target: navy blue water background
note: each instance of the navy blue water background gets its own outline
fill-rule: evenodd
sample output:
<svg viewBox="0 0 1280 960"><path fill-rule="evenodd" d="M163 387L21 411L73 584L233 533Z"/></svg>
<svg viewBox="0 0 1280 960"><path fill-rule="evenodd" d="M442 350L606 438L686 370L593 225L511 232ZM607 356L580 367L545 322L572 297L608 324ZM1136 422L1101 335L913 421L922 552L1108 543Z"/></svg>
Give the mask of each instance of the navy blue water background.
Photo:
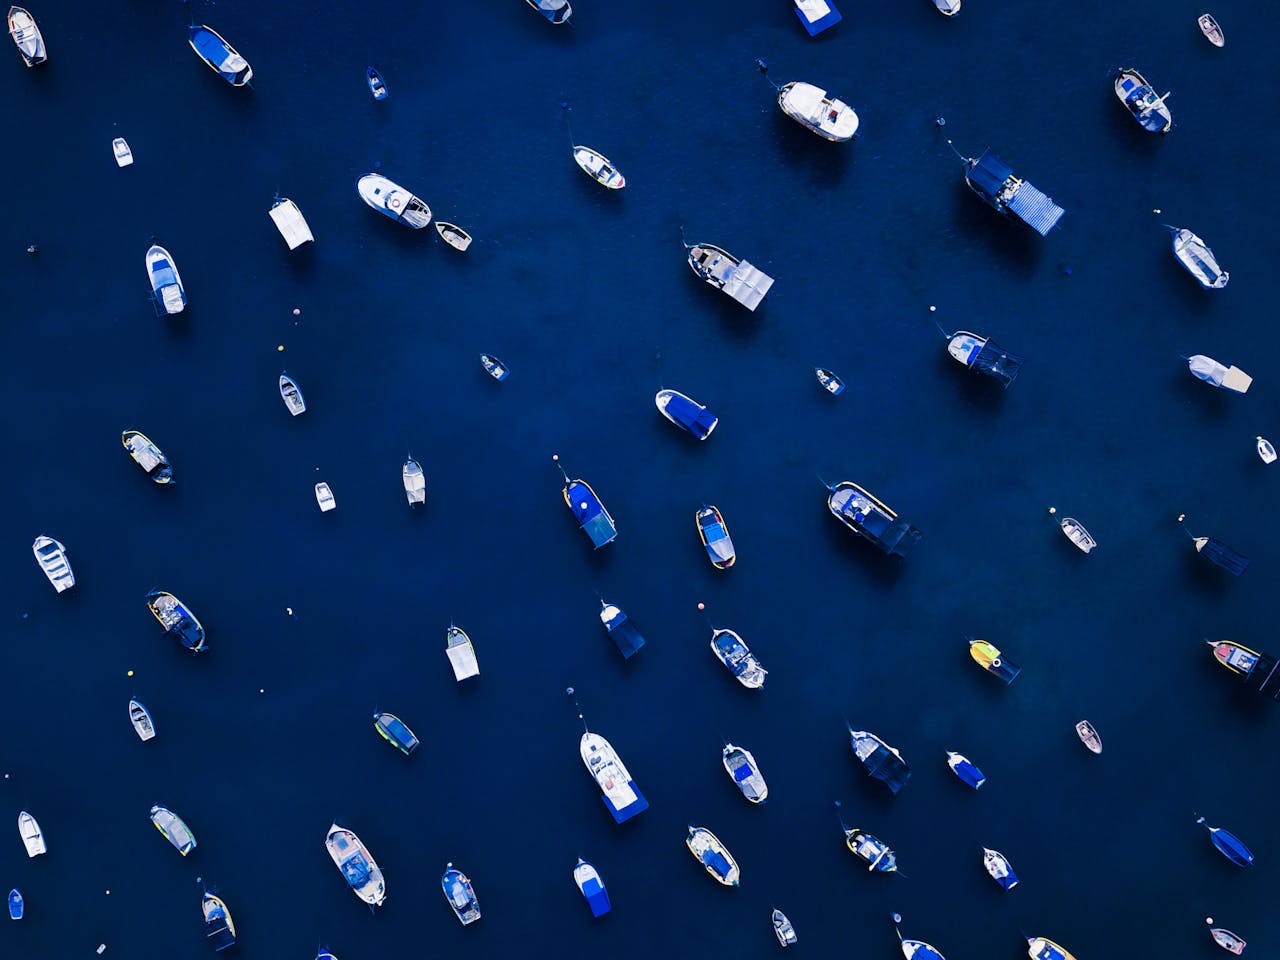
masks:
<svg viewBox="0 0 1280 960"><path fill-rule="evenodd" d="M1024 932L1054 938L1082 959L1216 956L1205 915L1245 935L1254 957L1277 950L1276 710L1215 664L1201 639L1226 636L1272 651L1278 468L1254 456L1255 433L1280 441L1280 374L1274 318L1275 8L1257 1L1216 6L1228 46L1212 49L1183 0L1080 9L971 0L950 20L924 0L843 4L844 24L810 41L785 0L719 0L673 5L578 0L572 27L552 27L517 0L463 4L211 3L192 7L253 63L254 90L228 88L187 48L185 5L32 2L51 58L35 71L0 53L7 129L0 257L7 296L0 336L6 448L0 530L4 644L0 888L21 887L28 918L0 926L0 957L27 960L85 957L204 958L197 877L215 885L235 914L242 958L310 958L321 941L345 960L426 956L773 956L770 905L791 914L804 956L896 957L890 910L952 960L1025 957ZM999 218L966 189L947 136L968 156L988 146L1068 211L1048 239ZM859 481L926 533L906 564L884 558L829 516L819 478ZM374 214L353 185L376 166L478 238L465 256ZM590 726L612 740L653 807L617 828L578 758L573 685ZM776 78L813 81L857 106L862 139L825 144L780 114L754 57ZM694 279L684 262L680 226L778 278L754 316ZM322 844L334 816L359 833L386 870L389 900L375 917L346 889ZM1007 393L949 360L932 321L992 336L1030 359ZM620 526L617 542L594 555L562 502L552 453L599 492ZM1177 124L1166 139L1143 133L1113 97L1108 71L1132 63L1165 91ZM853 762L845 720L897 745L916 772L895 800ZM176 592L204 620L211 650L194 660L163 635L141 599L152 586ZM1195 229L1232 273L1226 290L1204 293L1173 259L1162 221ZM191 301L181 318L154 317L142 259L151 235L173 252ZM763 692L742 690L709 653L707 619L739 631L771 672ZM844 848L831 802L896 848L904 876L871 876ZM686 823L711 827L742 864L741 889L718 888L682 847ZM661 385L686 391L722 417L704 445L659 418L651 397ZM753 750L772 789L764 807L749 807L719 765L725 737ZM560 101L572 102L573 138L612 157L630 180L622 193L604 192L573 166ZM704 500L724 511L741 559L727 574L707 564L692 519ZM176 486L150 485L118 445L124 428L145 431L174 461ZM1186 510L1192 532L1222 537L1254 561L1237 581L1198 558L1174 519ZM1180 353L1235 362L1256 378L1247 396L1223 395L1188 375ZM599 625L597 591L629 612L650 643L625 665ZM484 918L463 930L443 902L438 878L449 860L473 877ZM66 543L79 584L55 597L27 550L40 532ZM318 242L291 255L266 215L275 191L297 200ZM599 865L616 908L594 923L569 877L579 854ZM963 636L987 636L1025 668L1007 689L970 661ZM457 686L442 649L451 618L474 637L482 676ZM1238 832L1259 857L1248 874L1219 857L1193 813ZM185 861L147 823L155 801L179 811L200 841ZM423 740L407 760L373 733L374 709L399 713ZM410 514L398 475L410 449L427 472L427 507ZM1006 852L1024 882L1004 895L981 869L983 844ZM1051 504L1083 521L1101 545L1083 556L1045 514ZM50 853L28 861L12 824L23 807L43 824ZM965 752L990 778L975 794L944 768L944 749ZM282 366L300 382L310 409L291 420L275 391ZM140 744L125 718L131 694L152 708L159 737ZM839 399L818 390L811 367L830 366L850 383ZM1098 726L1106 751L1095 758L1074 737L1082 716ZM514 372L500 385L479 370L479 351L500 355ZM375 104L363 83L370 62L386 76L391 99ZM125 135L138 162L117 170L109 145ZM339 508L322 516L311 493L325 479Z"/></svg>

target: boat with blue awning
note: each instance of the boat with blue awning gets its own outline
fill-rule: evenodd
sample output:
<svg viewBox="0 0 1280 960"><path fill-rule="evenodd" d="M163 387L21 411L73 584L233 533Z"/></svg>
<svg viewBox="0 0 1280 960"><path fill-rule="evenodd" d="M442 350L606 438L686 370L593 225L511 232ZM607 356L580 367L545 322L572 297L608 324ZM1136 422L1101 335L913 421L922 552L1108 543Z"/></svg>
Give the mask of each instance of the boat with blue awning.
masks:
<svg viewBox="0 0 1280 960"><path fill-rule="evenodd" d="M794 0L797 15L803 25L810 36L815 36L839 22L843 17L829 0Z"/></svg>
<svg viewBox="0 0 1280 960"><path fill-rule="evenodd" d="M956 775L962 781L975 789L980 788L986 780L985 775L964 756L953 751L946 751L947 763L950 768Z"/></svg>
<svg viewBox="0 0 1280 960"><path fill-rule="evenodd" d="M966 164L965 181L978 196L1003 215L1012 214L1044 236L1057 224L1064 212L1052 199L1027 182L1013 175L1012 168L987 149L979 158L962 158Z"/></svg>
<svg viewBox="0 0 1280 960"><path fill-rule="evenodd" d="M736 553L723 517L716 506L703 504L696 512L695 519L700 537L712 564L718 569L727 569L733 566L736 560Z"/></svg>
<svg viewBox="0 0 1280 960"><path fill-rule="evenodd" d="M562 492L566 504L574 515L580 527L587 535L597 549L613 541L617 535L617 529L613 519L593 489L584 479L570 479L561 465L560 469L565 482ZM558 464L558 456L554 457Z"/></svg>
<svg viewBox="0 0 1280 960"><path fill-rule="evenodd" d="M1205 826L1208 831L1213 845L1230 861L1241 867L1248 867L1254 864L1254 856L1248 847L1235 835L1223 828L1209 826L1206 822L1204 817L1198 817L1196 823Z"/></svg>
<svg viewBox="0 0 1280 960"><path fill-rule="evenodd" d="M252 69L245 59L213 29L207 26L192 24L189 29L189 43L195 53L212 69L233 86L243 86L249 84L252 78Z"/></svg>
<svg viewBox="0 0 1280 960"><path fill-rule="evenodd" d="M845 481L829 486L828 508L834 516L857 534L870 541L888 555L905 558L922 538L922 532L900 519L896 513L859 485L850 481Z"/></svg>
<svg viewBox="0 0 1280 960"><path fill-rule="evenodd" d="M911 776L911 770L896 748L891 747L877 736L867 731L853 730L850 726L849 731L852 748L857 758L871 777L882 782L896 795Z"/></svg>
<svg viewBox="0 0 1280 960"><path fill-rule="evenodd" d="M615 605L608 603L602 599L600 618L609 635L626 660L645 645L645 639L623 611Z"/></svg>
<svg viewBox="0 0 1280 960"><path fill-rule="evenodd" d="M169 315L181 313L187 304L187 299L183 285L172 256L167 249L154 243L145 253L145 265L153 291L153 298L158 314L162 312Z"/></svg>
<svg viewBox="0 0 1280 960"><path fill-rule="evenodd" d="M586 731L580 739L580 755L586 767L601 789L603 801L616 823L622 823L648 808L648 802L638 788L612 746L603 736Z"/></svg>
<svg viewBox="0 0 1280 960"><path fill-rule="evenodd" d="M726 771L747 800L754 804L764 803L768 796L768 787L757 762L751 752L732 743L726 743L722 751L722 761Z"/></svg>
<svg viewBox="0 0 1280 960"><path fill-rule="evenodd" d="M573 879L591 910L593 917L599 917L611 911L611 903L604 884L597 869L589 862L579 857L573 872Z"/></svg>
<svg viewBox="0 0 1280 960"><path fill-rule="evenodd" d="M664 388L655 394L655 403L660 413L671 422L690 433L700 440L705 440L714 430L718 422L718 418L701 405L679 391Z"/></svg>

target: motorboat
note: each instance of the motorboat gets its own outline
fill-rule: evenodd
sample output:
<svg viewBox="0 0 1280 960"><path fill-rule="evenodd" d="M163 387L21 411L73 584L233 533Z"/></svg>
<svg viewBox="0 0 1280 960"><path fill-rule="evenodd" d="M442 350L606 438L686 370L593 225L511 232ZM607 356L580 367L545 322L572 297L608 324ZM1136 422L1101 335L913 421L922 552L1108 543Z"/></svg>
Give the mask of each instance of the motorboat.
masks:
<svg viewBox="0 0 1280 960"><path fill-rule="evenodd" d="M8 898L8 909L11 920L21 920L24 915L25 903L22 895L17 888L13 888L9 893Z"/></svg>
<svg viewBox="0 0 1280 960"><path fill-rule="evenodd" d="M528 4L552 24L562 24L568 22L572 14L572 7L567 0L525 0Z"/></svg>
<svg viewBox="0 0 1280 960"><path fill-rule="evenodd" d="M153 297L159 313L162 309L165 314L172 315L182 312L188 302L184 287L171 255L167 249L155 243L145 253L145 264L153 291Z"/></svg>
<svg viewBox="0 0 1280 960"><path fill-rule="evenodd" d="M586 730L580 740L580 755L586 767L601 789L603 801L616 823L622 823L648 808L648 803L608 740L598 734Z"/></svg>
<svg viewBox="0 0 1280 960"><path fill-rule="evenodd" d="M47 852L47 846L41 829L35 818L28 811L22 810L17 819L17 823L20 836L29 858L33 858Z"/></svg>
<svg viewBox="0 0 1280 960"><path fill-rule="evenodd" d="M122 168L134 164L134 158L130 147L124 138L115 138L112 142L113 154L118 166Z"/></svg>
<svg viewBox="0 0 1280 960"><path fill-rule="evenodd" d="M374 99L379 101L387 98L389 94L385 81L381 74L374 67L369 66L366 71L366 78L369 89Z"/></svg>
<svg viewBox="0 0 1280 960"><path fill-rule="evenodd" d="M570 479L561 465L560 468L565 481L562 493L565 502L573 514L580 527L597 549L613 541L617 536L617 529L613 519L595 492L584 479ZM558 455L554 458L558 463Z"/></svg>
<svg viewBox="0 0 1280 960"><path fill-rule="evenodd" d="M723 628L714 628L710 644L713 652L745 688L758 689L763 686L768 672L761 664L742 639L735 631Z"/></svg>
<svg viewBox="0 0 1280 960"><path fill-rule="evenodd" d="M134 460L156 484L168 484L173 482L173 472L169 460L152 441L138 430L125 430L122 434L122 444Z"/></svg>
<svg viewBox="0 0 1280 960"><path fill-rule="evenodd" d="M847 480L829 487L828 507L832 515L860 536L870 541L886 554L903 558L907 557L922 538L923 533L899 518L897 514L859 485Z"/></svg>
<svg viewBox="0 0 1280 960"><path fill-rule="evenodd" d="M419 741L410 728L396 715L386 712L376 712L374 716L375 729L382 738L390 743L407 756L411 754L419 745Z"/></svg>
<svg viewBox="0 0 1280 960"><path fill-rule="evenodd" d="M197 845L196 839L184 821L175 813L162 805L156 804L150 810L150 819L157 829L178 851L185 858Z"/></svg>
<svg viewBox="0 0 1280 960"><path fill-rule="evenodd" d="M321 512L328 512L336 509L336 500L330 486L325 482L317 482L314 486L315 497L318 505Z"/></svg>
<svg viewBox="0 0 1280 960"><path fill-rule="evenodd" d="M775 907L770 915L775 935L783 948L796 943L798 939L793 925L785 913Z"/></svg>
<svg viewBox="0 0 1280 960"><path fill-rule="evenodd" d="M421 464L410 456L402 466L402 482L408 503L411 508L426 501L425 478Z"/></svg>
<svg viewBox="0 0 1280 960"><path fill-rule="evenodd" d="M842 393L845 389L845 385L841 378L831 371L823 368L814 368L816 377L820 385L829 393L834 396Z"/></svg>
<svg viewBox="0 0 1280 960"><path fill-rule="evenodd" d="M1063 947L1051 940L1041 937L1027 937L1029 956L1036 960L1076 960L1073 956Z"/></svg>
<svg viewBox="0 0 1280 960"><path fill-rule="evenodd" d="M486 373L499 382L504 381L509 377L509 368L498 358L494 356L486 354L480 354L480 361Z"/></svg>
<svg viewBox="0 0 1280 960"><path fill-rule="evenodd" d="M201 904L206 938L217 953L236 944L236 932L233 919L224 901L206 890L202 896Z"/></svg>
<svg viewBox="0 0 1280 960"><path fill-rule="evenodd" d="M1268 653L1260 653L1233 641L1227 640L1218 641L1206 640L1207 644L1212 648L1215 659L1223 666L1243 679L1247 685L1273 700L1280 701L1280 659Z"/></svg>
<svg viewBox="0 0 1280 960"><path fill-rule="evenodd" d="M1042 236L1047 236L1065 213L1051 198L1029 183L1013 174L1011 167L988 149L979 158L965 158L957 152L965 165L965 180L970 189L995 210L1005 216L1013 215L1031 227Z"/></svg>
<svg viewBox="0 0 1280 960"><path fill-rule="evenodd" d="M1250 564L1249 558L1238 552L1216 537L1193 536L1188 531L1188 536L1192 540L1195 550L1216 566L1235 576L1242 574ZM1185 513L1177 518L1180 523L1185 520Z"/></svg>
<svg viewBox="0 0 1280 960"><path fill-rule="evenodd" d="M442 877L441 883L444 896L457 917L464 926L480 919L481 915L472 883L467 876L457 869L449 862Z"/></svg>
<svg viewBox="0 0 1280 960"><path fill-rule="evenodd" d="M455 680L460 682L465 679L479 675L478 663L472 642L467 633L462 629L451 624L446 633L446 653L455 675Z"/></svg>
<svg viewBox="0 0 1280 960"><path fill-rule="evenodd" d="M579 857L573 872L573 879L592 912L593 917L599 917L611 911L611 903L604 884L596 867L592 864Z"/></svg>
<svg viewBox="0 0 1280 960"><path fill-rule="evenodd" d="M609 189L616 190L624 188L626 184L625 177L609 159L591 148L581 145L575 145L572 149L572 155L576 164L593 179Z"/></svg>
<svg viewBox="0 0 1280 960"><path fill-rule="evenodd" d="M810 36L815 36L839 22L843 18L839 12L829 0L794 0L796 14Z"/></svg>
<svg viewBox="0 0 1280 960"><path fill-rule="evenodd" d="M1247 846L1233 834L1223 828L1208 826L1204 817L1198 817L1196 823L1205 826L1209 833L1211 841L1216 848L1230 861L1241 867L1248 867L1253 865L1255 858Z"/></svg>
<svg viewBox="0 0 1280 960"><path fill-rule="evenodd" d="M851 852L865 861L869 872L897 872L896 854L887 844L867 832L854 828L845 828L846 845Z"/></svg>
<svg viewBox="0 0 1280 960"><path fill-rule="evenodd" d="M132 725L140 739L145 742L154 738L156 734L151 714L144 705L135 699L130 699L128 707L129 718Z"/></svg>
<svg viewBox="0 0 1280 960"><path fill-rule="evenodd" d="M727 742L722 749L722 761L726 771L746 799L753 804L763 803L768 797L768 787L758 765L750 751Z"/></svg>
<svg viewBox="0 0 1280 960"><path fill-rule="evenodd" d="M193 613L174 595L166 591L152 590L144 598L147 606L164 629L195 655L207 650L204 629Z"/></svg>
<svg viewBox="0 0 1280 960"><path fill-rule="evenodd" d="M1181 357L1187 362L1189 370L1195 377L1216 387L1242 394L1246 393L1251 385L1253 378L1235 366L1228 366L1205 355L1194 355Z"/></svg>
<svg viewBox="0 0 1280 960"><path fill-rule="evenodd" d="M756 309L775 281L745 260L740 260L716 245L703 243L687 246L688 252L687 258L692 270L700 279L723 292L752 311Z"/></svg>
<svg viewBox="0 0 1280 960"><path fill-rule="evenodd" d="M829 141L844 142L853 139L857 134L859 119L853 107L838 99L830 97L825 90L805 82L791 81L781 86L778 91L778 105L785 114L812 132Z"/></svg>
<svg viewBox="0 0 1280 960"><path fill-rule="evenodd" d="M1007 858L1000 852L983 847L983 865L991 877L1006 891L1011 889L1018 884L1018 878Z"/></svg>
<svg viewBox="0 0 1280 960"><path fill-rule="evenodd" d="M9 8L7 19L9 32L27 67L32 67L47 61L46 47L41 33L32 15L25 9L16 5Z"/></svg>
<svg viewBox="0 0 1280 960"><path fill-rule="evenodd" d="M1065 516L1060 522L1060 527L1065 536L1083 552L1089 554L1097 545L1095 540L1077 519Z"/></svg>
<svg viewBox="0 0 1280 960"><path fill-rule="evenodd" d="M380 906L386 899L386 888L383 872L357 835L335 822L331 825L325 840L326 849L345 880L359 899L373 907Z"/></svg>
<svg viewBox="0 0 1280 960"><path fill-rule="evenodd" d="M645 639L625 612L618 607L601 599L600 618L609 635L625 659L629 659L645 645Z"/></svg>
<svg viewBox="0 0 1280 960"><path fill-rule="evenodd" d="M1114 86L1116 96L1142 127L1149 132L1165 134L1171 129L1172 123L1171 113L1165 103L1171 92L1167 92L1162 96L1157 95L1154 88L1134 67L1118 69L1115 77Z"/></svg>
<svg viewBox="0 0 1280 960"><path fill-rule="evenodd" d="M192 24L189 28L189 43L195 53L216 73L233 86L244 86L249 84L253 75L251 67L243 57L213 29L207 26Z"/></svg>
<svg viewBox="0 0 1280 960"><path fill-rule="evenodd" d="M974 764L961 754L947 750L946 755L946 761L950 769L962 781L975 789L980 788L986 781L985 775Z"/></svg>
<svg viewBox="0 0 1280 960"><path fill-rule="evenodd" d="M1086 720L1081 720L1074 726L1080 741L1092 752L1099 755L1102 751L1102 742L1100 736L1092 725Z"/></svg>
<svg viewBox="0 0 1280 960"><path fill-rule="evenodd" d="M1238 935L1229 930L1222 928L1211 928L1210 933L1214 942L1229 952L1241 956L1246 945L1246 941Z"/></svg>
<svg viewBox="0 0 1280 960"><path fill-rule="evenodd" d="M319 947L315 960L338 960L338 958L326 947Z"/></svg>
<svg viewBox="0 0 1280 960"><path fill-rule="evenodd" d="M997 676L1007 684L1012 682L1021 671L1021 667L1004 656L1001 651L988 641L980 639L968 639L969 653L974 660L987 671Z"/></svg>
<svg viewBox="0 0 1280 960"><path fill-rule="evenodd" d="M1221 268L1212 251L1197 234L1186 228L1181 228L1164 225L1170 230L1173 253L1178 260L1204 289L1220 289L1226 286L1229 280L1229 272Z"/></svg>
<svg viewBox="0 0 1280 960"><path fill-rule="evenodd" d="M296 381L283 371L279 377L279 390L281 397L292 416L296 416L306 411L306 404L304 398Z"/></svg>
<svg viewBox="0 0 1280 960"><path fill-rule="evenodd" d="M1268 440L1259 435L1256 438L1256 448L1259 456L1265 464L1273 463L1277 458L1277 453L1273 444Z"/></svg>
<svg viewBox="0 0 1280 960"><path fill-rule="evenodd" d="M668 389L661 389L655 396L655 404L660 413L671 422L701 440L708 438L714 430L718 422L718 418L701 405L679 391Z"/></svg>
<svg viewBox="0 0 1280 960"><path fill-rule="evenodd" d="M689 825L686 840L686 845L694 856L717 882L727 886L739 886L740 871L737 863L724 845L711 831L704 827Z"/></svg>
<svg viewBox="0 0 1280 960"><path fill-rule="evenodd" d="M75 578L64 545L60 542L44 534L35 538L32 547L35 559L51 584L59 594L74 586Z"/></svg>
<svg viewBox="0 0 1280 960"><path fill-rule="evenodd" d="M292 199L276 196L268 213L287 245L289 250L293 250L306 243L314 242L314 236L300 209Z"/></svg>
<svg viewBox="0 0 1280 960"><path fill-rule="evenodd" d="M1222 29L1211 14L1206 13L1199 16L1198 25L1206 38L1215 46L1221 48L1225 43L1225 37Z"/></svg>
<svg viewBox="0 0 1280 960"><path fill-rule="evenodd" d="M897 749L890 746L877 736L867 731L853 730L850 726L849 730L851 745L856 757L870 776L883 782L895 796L910 778L911 770Z"/></svg>
<svg viewBox="0 0 1280 960"><path fill-rule="evenodd" d="M959 12L962 4L962 0L932 0L938 10L946 16L953 16Z"/></svg>
<svg viewBox="0 0 1280 960"><path fill-rule="evenodd" d="M923 941L902 937L899 932L900 945L906 960L945 960L942 954L933 946ZM960 6L957 1L956 7Z"/></svg>
<svg viewBox="0 0 1280 960"><path fill-rule="evenodd" d="M368 173L357 181L357 191L366 204L378 212L412 229L422 229L431 222L431 211L427 204L407 190L380 174Z"/></svg>
<svg viewBox="0 0 1280 960"><path fill-rule="evenodd" d="M703 504L695 513L695 520L700 538L711 562L718 569L727 569L733 566L736 560L735 549L722 515L716 506Z"/></svg>
<svg viewBox="0 0 1280 960"><path fill-rule="evenodd" d="M433 225L441 238L452 248L461 252L467 250L473 240L472 235L456 224L437 220Z"/></svg>
<svg viewBox="0 0 1280 960"><path fill-rule="evenodd" d="M968 331L960 330L948 336L948 352L950 356L968 368L997 380L1006 389L1017 376L1025 362L1024 358L1011 352L989 339Z"/></svg>

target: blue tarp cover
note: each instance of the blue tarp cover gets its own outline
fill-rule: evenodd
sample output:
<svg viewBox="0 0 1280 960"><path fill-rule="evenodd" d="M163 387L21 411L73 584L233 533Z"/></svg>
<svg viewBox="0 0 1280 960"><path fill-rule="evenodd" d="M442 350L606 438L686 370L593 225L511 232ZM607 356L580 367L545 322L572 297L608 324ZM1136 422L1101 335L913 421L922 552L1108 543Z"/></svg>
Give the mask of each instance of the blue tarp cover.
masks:
<svg viewBox="0 0 1280 960"><path fill-rule="evenodd" d="M216 67L220 67L229 53L226 44L210 31L202 27L192 27L190 37L193 45L200 56L210 62Z"/></svg>
<svg viewBox="0 0 1280 960"><path fill-rule="evenodd" d="M675 422L701 439L705 439L718 419L705 408L678 394L672 394L667 404L666 411L675 421Z"/></svg>
<svg viewBox="0 0 1280 960"><path fill-rule="evenodd" d="M736 782L740 782L749 778L753 772L749 766L744 764L735 769L734 778Z"/></svg>
<svg viewBox="0 0 1280 960"><path fill-rule="evenodd" d="M993 202L1003 185L1012 173L1012 168L986 149L975 165L968 172L967 177L973 187Z"/></svg>
<svg viewBox="0 0 1280 960"><path fill-rule="evenodd" d="M869 775L885 783L889 788L896 795L912 774L908 764L884 746L877 746L876 750L862 762Z"/></svg>
<svg viewBox="0 0 1280 960"><path fill-rule="evenodd" d="M732 868L727 859L721 854L713 850L708 849L702 853L702 862L709 867L719 876L723 878L728 876Z"/></svg>
<svg viewBox="0 0 1280 960"><path fill-rule="evenodd" d="M985 777L979 769L971 763L967 761L961 761L953 768L962 781L970 785L976 787L985 780Z"/></svg>
<svg viewBox="0 0 1280 960"><path fill-rule="evenodd" d="M810 36L815 36L839 22L843 18L831 2L827 0L827 4L830 9L826 15L811 23L798 6L796 9L796 13Z"/></svg>
<svg viewBox="0 0 1280 960"><path fill-rule="evenodd" d="M639 790L634 781L628 781L628 786L635 794L636 800L624 808L619 809L615 807L608 796L602 794L602 799L613 817L616 823L621 823L647 809L649 805L647 800Z"/></svg>

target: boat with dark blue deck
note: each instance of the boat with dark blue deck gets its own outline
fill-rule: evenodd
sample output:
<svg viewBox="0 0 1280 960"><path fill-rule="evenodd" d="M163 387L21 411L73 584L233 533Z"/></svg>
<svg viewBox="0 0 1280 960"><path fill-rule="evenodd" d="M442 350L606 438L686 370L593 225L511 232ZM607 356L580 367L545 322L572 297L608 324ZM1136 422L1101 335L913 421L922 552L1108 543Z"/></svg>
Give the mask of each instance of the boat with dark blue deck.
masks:
<svg viewBox="0 0 1280 960"><path fill-rule="evenodd" d="M602 598L601 605L600 619L620 652L627 660L645 645L645 639L623 611L615 605L605 602Z"/></svg>
<svg viewBox="0 0 1280 960"><path fill-rule="evenodd" d="M895 853L888 845L874 836L858 829L845 829L846 843L849 850L868 864L868 871L881 872L895 872L897 868Z"/></svg>
<svg viewBox="0 0 1280 960"><path fill-rule="evenodd" d="M843 18L839 12L829 0L794 0L797 15L803 25L810 36L815 36L839 22Z"/></svg>
<svg viewBox="0 0 1280 960"><path fill-rule="evenodd" d="M1012 214L1044 236L1057 224L1064 212L1052 199L1027 182L1013 175L1012 168L987 149L979 158L961 158L966 164L965 180L969 187L987 203L1003 215Z"/></svg>
<svg viewBox="0 0 1280 960"><path fill-rule="evenodd" d="M201 905L204 922L206 937L217 953L236 944L236 935L234 923L226 905L219 897L207 891L203 895Z"/></svg>
<svg viewBox="0 0 1280 960"><path fill-rule="evenodd" d="M366 73L367 83L374 100L382 100L387 98L389 93L384 80L379 72L374 67L368 66Z"/></svg>
<svg viewBox="0 0 1280 960"><path fill-rule="evenodd" d="M393 714L384 712L374 713L375 728L378 734L406 755L410 755L419 746L419 741L412 731L400 718Z"/></svg>
<svg viewBox="0 0 1280 960"><path fill-rule="evenodd" d="M946 751L947 763L950 768L961 781L976 789L980 787L987 781L985 775L963 755L952 751Z"/></svg>
<svg viewBox="0 0 1280 960"><path fill-rule="evenodd" d="M613 541L617 535L617 529L612 517L589 484L583 479L570 479L561 465L560 469L565 482L562 492L565 501L581 527L597 549ZM556 461L558 466L558 456L554 456Z"/></svg>
<svg viewBox="0 0 1280 960"><path fill-rule="evenodd" d="M472 883L467 876L453 866L450 861L442 877L441 886L446 899L460 921L465 926L479 919L481 915Z"/></svg>
<svg viewBox="0 0 1280 960"><path fill-rule="evenodd" d="M695 436L700 440L705 440L714 430L718 422L718 418L686 395L671 389L662 389L655 396L655 404L662 415L671 422Z"/></svg>
<svg viewBox="0 0 1280 960"><path fill-rule="evenodd" d="M1233 641L1227 640L1217 641L1207 640L1217 661L1225 667L1243 678L1248 685L1274 700L1280 700L1280 659L1268 653L1260 653Z"/></svg>
<svg viewBox="0 0 1280 960"><path fill-rule="evenodd" d="M737 633L727 628L714 628L710 646L714 653L743 686L749 689L758 689L762 687L768 672Z"/></svg>
<svg viewBox="0 0 1280 960"><path fill-rule="evenodd" d="M195 655L207 650L203 627L191 611L174 595L166 591L152 590L144 598L148 607L164 629Z"/></svg>
<svg viewBox="0 0 1280 960"><path fill-rule="evenodd" d="M850 727L851 746L857 758L871 777L882 782L896 795L911 776L911 770L896 748L891 747L878 737L868 731L854 730Z"/></svg>
<svg viewBox="0 0 1280 960"><path fill-rule="evenodd" d="M195 53L212 69L233 86L243 86L249 84L252 78L252 69L245 59L215 31L208 26L192 24L189 29L189 43Z"/></svg>
<svg viewBox="0 0 1280 960"><path fill-rule="evenodd" d="M859 485L849 481L844 481L829 487L828 508L834 516L857 534L870 541L888 555L905 558L922 538L922 532L899 518L897 514Z"/></svg>
<svg viewBox="0 0 1280 960"><path fill-rule="evenodd" d="M599 917L611 911L611 904L604 884L597 869L589 862L579 857L573 872L573 879L591 910L593 917Z"/></svg>
<svg viewBox="0 0 1280 960"><path fill-rule="evenodd" d="M950 356L970 369L998 380L1004 388L1008 387L1017 376L1025 362L1024 358L1011 352L991 340L968 331L961 330L951 334L948 340L948 352Z"/></svg>
<svg viewBox="0 0 1280 960"><path fill-rule="evenodd" d="M1213 845L1229 860L1239 866L1244 867L1252 866L1254 862L1254 856L1247 846L1233 834L1223 828L1208 826L1204 817L1198 817L1196 823L1205 826L1208 831Z"/></svg>
<svg viewBox="0 0 1280 960"><path fill-rule="evenodd" d="M25 906L23 897L18 889L14 888L9 892L8 899L8 907L11 920L21 920L24 915L24 910Z"/></svg>

